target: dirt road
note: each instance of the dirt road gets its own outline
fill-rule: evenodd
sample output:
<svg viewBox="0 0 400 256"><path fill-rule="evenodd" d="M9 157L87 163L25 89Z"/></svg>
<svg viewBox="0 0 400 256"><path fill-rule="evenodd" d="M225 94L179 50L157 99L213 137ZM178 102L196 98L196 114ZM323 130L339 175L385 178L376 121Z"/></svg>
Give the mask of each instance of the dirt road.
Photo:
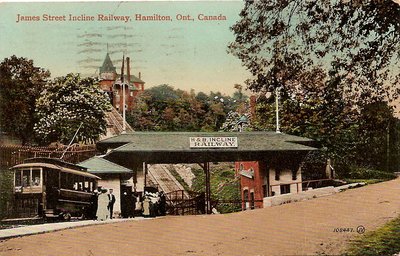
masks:
<svg viewBox="0 0 400 256"><path fill-rule="evenodd" d="M362 224L367 231L372 230L400 214L400 179L350 190L331 196L269 208L224 215L168 217L142 221L136 221L85 227L26 237L7 240L0 243L0 255L82 255L86 256L131 255L242 255L313 255L317 253L338 254L344 249L349 238L359 236L355 229ZM353 232L333 232L337 228L353 228Z"/></svg>

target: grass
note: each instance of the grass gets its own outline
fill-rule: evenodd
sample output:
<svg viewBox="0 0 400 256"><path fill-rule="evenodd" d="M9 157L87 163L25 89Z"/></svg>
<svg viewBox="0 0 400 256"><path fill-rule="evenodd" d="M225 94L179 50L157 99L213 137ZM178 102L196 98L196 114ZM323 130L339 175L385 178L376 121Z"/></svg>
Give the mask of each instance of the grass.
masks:
<svg viewBox="0 0 400 256"><path fill-rule="evenodd" d="M170 165L168 169L169 169L170 172L179 183L183 186L186 191L190 191L191 190L187 183L184 180L175 169L176 168L172 166L174 165Z"/></svg>
<svg viewBox="0 0 400 256"><path fill-rule="evenodd" d="M356 240L352 241L349 247L344 255L364 256L387 255L393 255L400 252L400 216L395 219L391 220L382 227L374 231L368 232L364 235Z"/></svg>
<svg viewBox="0 0 400 256"><path fill-rule="evenodd" d="M224 200L239 201L241 200L240 193L240 184L239 180L235 178L234 164L230 163L220 163L216 164L210 164L211 188L211 194L212 200ZM191 169L196 177L193 181L192 190L198 192L205 192L205 178L204 171L200 167ZM228 213L237 211L241 210L241 204L225 203L219 203L216 208L221 213Z"/></svg>

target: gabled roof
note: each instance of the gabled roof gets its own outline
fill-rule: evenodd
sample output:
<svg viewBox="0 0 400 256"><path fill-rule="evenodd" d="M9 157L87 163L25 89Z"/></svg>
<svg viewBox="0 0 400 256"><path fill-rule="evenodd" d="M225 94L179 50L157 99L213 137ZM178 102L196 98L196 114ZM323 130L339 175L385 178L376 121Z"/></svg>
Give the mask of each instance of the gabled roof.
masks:
<svg viewBox="0 0 400 256"><path fill-rule="evenodd" d="M117 174L128 173L132 173L132 170L129 169L109 161L101 157L96 156L77 164L79 165L86 168L89 173L98 174Z"/></svg>
<svg viewBox="0 0 400 256"><path fill-rule="evenodd" d="M145 82L139 78L134 75L130 75L130 81L136 83L143 83L144 85Z"/></svg>
<svg viewBox="0 0 400 256"><path fill-rule="evenodd" d="M107 53L107 54L104 61L102 66L100 68L100 75L101 73L110 72L116 72L116 69L113 64L110 58L109 53Z"/></svg>
<svg viewBox="0 0 400 256"><path fill-rule="evenodd" d="M286 157L290 155L303 155L311 151L316 150L314 141L310 139L280 133L270 132L213 132L209 133L205 132L132 132L103 140L97 143L97 148L102 151L110 150L104 158L123 164L128 161L139 161L151 163L186 163L201 162L248 161L259 160L278 155ZM237 137L237 147L233 148L191 148L189 142L191 137Z"/></svg>
<svg viewBox="0 0 400 256"><path fill-rule="evenodd" d="M134 75L130 75L130 82L133 83L142 83L144 84L145 82ZM128 82L127 81L128 76L124 74L124 82ZM117 74L118 79L116 80L119 81L120 84L121 80L120 79L121 75L119 74Z"/></svg>

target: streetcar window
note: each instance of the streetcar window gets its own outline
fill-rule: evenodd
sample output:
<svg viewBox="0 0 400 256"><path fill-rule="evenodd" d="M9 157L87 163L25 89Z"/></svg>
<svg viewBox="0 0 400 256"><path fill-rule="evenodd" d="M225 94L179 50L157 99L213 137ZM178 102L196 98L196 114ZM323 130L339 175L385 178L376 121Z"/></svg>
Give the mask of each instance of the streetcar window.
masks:
<svg viewBox="0 0 400 256"><path fill-rule="evenodd" d="M21 179L21 171L19 170L15 172L15 186L17 187L22 186Z"/></svg>
<svg viewBox="0 0 400 256"><path fill-rule="evenodd" d="M22 182L22 186L25 187L31 186L30 185L30 170L23 170Z"/></svg>
<svg viewBox="0 0 400 256"><path fill-rule="evenodd" d="M79 191L83 191L83 189L82 182L78 182L78 189Z"/></svg>
<svg viewBox="0 0 400 256"><path fill-rule="evenodd" d="M74 189L74 178L72 174L68 173L66 174L67 176L67 184L66 188L69 189Z"/></svg>
<svg viewBox="0 0 400 256"><path fill-rule="evenodd" d="M78 190L81 191L82 189L82 183L80 181L80 177L76 175L73 175L72 174L74 183L73 188L74 190Z"/></svg>
<svg viewBox="0 0 400 256"><path fill-rule="evenodd" d="M78 176L79 178L79 188L78 186L79 190L80 191L85 191L85 186L84 177Z"/></svg>
<svg viewBox="0 0 400 256"><path fill-rule="evenodd" d="M65 189L69 188L68 187L67 173L63 172L61 172L61 187Z"/></svg>
<svg viewBox="0 0 400 256"><path fill-rule="evenodd" d="M40 170L32 170L32 186L40 186Z"/></svg>

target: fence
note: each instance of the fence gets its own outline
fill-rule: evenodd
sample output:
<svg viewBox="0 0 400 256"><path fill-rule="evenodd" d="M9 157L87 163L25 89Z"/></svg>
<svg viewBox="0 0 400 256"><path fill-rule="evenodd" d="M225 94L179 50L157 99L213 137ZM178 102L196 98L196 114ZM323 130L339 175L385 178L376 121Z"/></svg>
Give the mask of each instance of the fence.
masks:
<svg viewBox="0 0 400 256"><path fill-rule="evenodd" d="M204 213L205 209L205 196L201 193L189 192L189 199L185 194L185 190L176 190L178 191L173 191L169 193L166 193L167 205L167 213L171 215L193 215L200 214Z"/></svg>
<svg viewBox="0 0 400 256"><path fill-rule="evenodd" d="M21 199L10 201L12 202L7 202L6 213L5 211L5 216L10 218L31 218L39 215L39 199L37 198L24 198L26 199Z"/></svg>
<svg viewBox="0 0 400 256"><path fill-rule="evenodd" d="M62 156L67 147L63 145L56 147L42 147L22 146L18 146L0 145L0 167L4 168L8 168L21 163L28 158L40 157L59 158ZM77 163L85 160L95 155L96 151L95 145L75 145L68 148L63 157L63 161L64 160L71 163Z"/></svg>

